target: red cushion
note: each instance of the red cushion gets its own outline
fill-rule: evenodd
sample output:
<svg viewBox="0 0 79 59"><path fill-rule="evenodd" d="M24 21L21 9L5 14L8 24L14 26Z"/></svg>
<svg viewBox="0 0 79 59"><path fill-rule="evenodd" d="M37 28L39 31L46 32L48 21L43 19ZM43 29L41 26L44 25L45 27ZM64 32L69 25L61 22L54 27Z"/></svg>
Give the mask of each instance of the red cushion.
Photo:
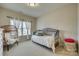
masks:
<svg viewBox="0 0 79 59"><path fill-rule="evenodd" d="M74 43L76 41L74 39L70 38L65 38L64 42L65 40L65 42Z"/></svg>

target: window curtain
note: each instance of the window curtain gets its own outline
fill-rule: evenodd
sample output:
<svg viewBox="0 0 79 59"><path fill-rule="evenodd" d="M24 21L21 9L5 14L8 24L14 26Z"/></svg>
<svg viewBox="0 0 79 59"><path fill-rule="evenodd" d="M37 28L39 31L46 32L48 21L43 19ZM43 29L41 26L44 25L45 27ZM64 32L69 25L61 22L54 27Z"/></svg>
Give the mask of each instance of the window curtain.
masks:
<svg viewBox="0 0 79 59"><path fill-rule="evenodd" d="M10 25L14 25L18 30L18 36L22 35L21 34L20 30L19 29L21 25L21 22L18 20L14 18L12 19L10 19Z"/></svg>
<svg viewBox="0 0 79 59"><path fill-rule="evenodd" d="M26 27L27 31L27 39L31 38L28 36L31 35L31 22L25 22Z"/></svg>
<svg viewBox="0 0 79 59"><path fill-rule="evenodd" d="M16 28L19 28L20 24L20 21L14 18L15 19L11 19L10 22L10 24L16 26Z"/></svg>
<svg viewBox="0 0 79 59"><path fill-rule="evenodd" d="M29 39L31 34L31 22L25 21L14 19L10 19L10 24L16 26L17 29L18 27L18 36L27 36L27 39Z"/></svg>

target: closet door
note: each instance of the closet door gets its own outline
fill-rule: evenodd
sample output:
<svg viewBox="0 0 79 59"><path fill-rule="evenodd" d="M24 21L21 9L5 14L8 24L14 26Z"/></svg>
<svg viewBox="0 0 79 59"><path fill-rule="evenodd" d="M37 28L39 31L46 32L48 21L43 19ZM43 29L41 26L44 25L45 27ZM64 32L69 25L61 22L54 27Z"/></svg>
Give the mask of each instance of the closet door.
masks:
<svg viewBox="0 0 79 59"><path fill-rule="evenodd" d="M0 56L4 55L3 54L3 29L0 28Z"/></svg>

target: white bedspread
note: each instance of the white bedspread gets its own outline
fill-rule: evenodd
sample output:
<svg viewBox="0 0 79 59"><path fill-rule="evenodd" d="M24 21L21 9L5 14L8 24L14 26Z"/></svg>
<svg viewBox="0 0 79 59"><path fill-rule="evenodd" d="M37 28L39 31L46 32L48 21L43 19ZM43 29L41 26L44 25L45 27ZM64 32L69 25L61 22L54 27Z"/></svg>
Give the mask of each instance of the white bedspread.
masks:
<svg viewBox="0 0 79 59"><path fill-rule="evenodd" d="M52 48L53 42L54 44L54 38L55 40L54 35L50 36L42 36L32 35L32 41L33 41L40 44L45 46L49 48Z"/></svg>

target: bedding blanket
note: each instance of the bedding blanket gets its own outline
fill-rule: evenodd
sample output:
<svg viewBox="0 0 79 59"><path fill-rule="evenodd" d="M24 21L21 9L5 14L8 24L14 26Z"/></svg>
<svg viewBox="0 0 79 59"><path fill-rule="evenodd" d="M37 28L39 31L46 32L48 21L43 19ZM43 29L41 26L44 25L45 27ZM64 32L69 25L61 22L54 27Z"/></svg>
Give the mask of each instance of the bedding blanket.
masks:
<svg viewBox="0 0 79 59"><path fill-rule="evenodd" d="M32 35L32 36L31 40L35 42L45 46L49 48L52 48L52 46L54 43L54 39L55 39L54 35L50 36L42 36Z"/></svg>

